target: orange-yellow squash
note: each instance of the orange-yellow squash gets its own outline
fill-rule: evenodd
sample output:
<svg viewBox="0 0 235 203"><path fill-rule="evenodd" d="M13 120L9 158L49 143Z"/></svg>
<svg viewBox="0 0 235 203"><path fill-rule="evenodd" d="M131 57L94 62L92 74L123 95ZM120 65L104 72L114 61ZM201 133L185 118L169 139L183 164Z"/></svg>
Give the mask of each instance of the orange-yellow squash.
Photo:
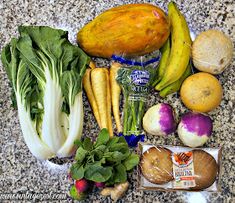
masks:
<svg viewBox="0 0 235 203"><path fill-rule="evenodd" d="M119 6L106 11L98 16L92 21L83 27L77 34L77 41L80 47L89 55L99 57L110 58L114 54L129 56L145 55L161 47L167 39L170 33L170 25L168 19L163 10L156 6L149 4L128 4L126 5Z"/></svg>

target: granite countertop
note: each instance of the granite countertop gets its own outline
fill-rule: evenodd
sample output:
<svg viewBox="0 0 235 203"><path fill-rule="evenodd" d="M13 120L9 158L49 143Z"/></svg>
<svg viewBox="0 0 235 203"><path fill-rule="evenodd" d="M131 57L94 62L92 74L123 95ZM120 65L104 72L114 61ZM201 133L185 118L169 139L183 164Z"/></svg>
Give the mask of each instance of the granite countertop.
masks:
<svg viewBox="0 0 235 203"><path fill-rule="evenodd" d="M70 182L67 177L66 171L68 166L55 164L47 161L41 162L34 158L29 151L23 139L16 110L11 107L11 95L9 83L5 71L0 63L0 202L3 202L1 195L6 193L17 194L58 194L67 195ZM145 192L136 190L136 185L137 175L136 171L129 177L131 185L127 193L120 202L195 202L199 203L210 202L235 202L235 188L234 184L235 180L235 159L234 155L235 143L235 63L233 59L232 65L218 77L223 86L224 92L222 103L217 109L210 113L214 121L214 126L213 135L205 146L208 147L224 146L223 153L221 174L221 178L222 193L212 193L202 192L198 193L178 192L156 192L151 191ZM88 1L82 0L78 1L72 0L68 1L64 0L1 0L0 7L0 51L10 40L10 38L17 35L17 27L22 24L41 25L47 25L68 30L70 40L75 43L76 32L86 23L105 10L112 7L126 3L141 2L149 2L158 5L166 10L167 1L126 1L116 0L112 1L92 0ZM181 11L185 14L191 30L197 34L201 31L211 28L219 29L231 37L235 44L235 2L232 0L220 0L216 1L210 0L197 0L180 1L176 1ZM85 95L83 96L85 113L84 130L84 134L93 137L97 134L98 128ZM186 112L177 95L173 95L164 100L160 99L156 93L150 95L148 103L148 107L161 101L167 102L175 108L178 115ZM182 145L176 134L166 138L160 138L147 135L147 140L159 144L163 144ZM91 194L86 202L111 202L110 198L101 197L97 192ZM55 198L59 202L73 202L68 196L66 198ZM23 198L20 202L31 202L30 198ZM103 65L108 61L99 60L99 65ZM42 199L41 203L50 201ZM15 202L7 200L5 202Z"/></svg>

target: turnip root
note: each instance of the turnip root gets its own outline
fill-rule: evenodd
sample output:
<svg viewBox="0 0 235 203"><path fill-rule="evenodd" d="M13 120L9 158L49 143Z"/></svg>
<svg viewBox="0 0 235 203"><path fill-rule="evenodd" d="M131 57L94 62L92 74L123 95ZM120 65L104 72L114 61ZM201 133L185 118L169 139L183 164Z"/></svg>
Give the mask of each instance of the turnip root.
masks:
<svg viewBox="0 0 235 203"><path fill-rule="evenodd" d="M174 117L174 113L172 107L169 105L164 103L160 103L160 104L155 105L148 109L143 118L143 126L145 130L146 131L151 134L154 135L159 135L164 136L173 133L176 129L176 122Z"/></svg>
<svg viewBox="0 0 235 203"><path fill-rule="evenodd" d="M191 147L197 147L201 146L206 143L207 139L208 140L212 133L212 121L209 116L199 113L194 112L190 112L182 116L181 120L178 126L178 133L179 137L184 144L185 145Z"/></svg>

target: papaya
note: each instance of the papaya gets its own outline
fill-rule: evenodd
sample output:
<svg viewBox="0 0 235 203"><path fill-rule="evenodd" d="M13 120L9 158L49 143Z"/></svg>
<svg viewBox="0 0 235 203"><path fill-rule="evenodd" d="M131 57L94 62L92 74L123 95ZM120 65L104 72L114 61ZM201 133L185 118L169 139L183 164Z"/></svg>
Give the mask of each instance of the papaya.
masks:
<svg viewBox="0 0 235 203"><path fill-rule="evenodd" d="M89 55L98 57L109 58L114 54L128 56L136 56L148 54L160 48L165 42L169 36L170 32L170 24L168 18L162 9L156 6L145 3L140 4L128 4L109 9L98 16L93 20L84 26L77 34L77 41L79 46Z"/></svg>

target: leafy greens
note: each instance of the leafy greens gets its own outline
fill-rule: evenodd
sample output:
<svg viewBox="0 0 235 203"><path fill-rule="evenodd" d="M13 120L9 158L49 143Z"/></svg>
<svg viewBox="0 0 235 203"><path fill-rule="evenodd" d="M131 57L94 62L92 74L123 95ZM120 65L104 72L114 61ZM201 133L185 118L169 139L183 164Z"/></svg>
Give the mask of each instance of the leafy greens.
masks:
<svg viewBox="0 0 235 203"><path fill-rule="evenodd" d="M13 38L9 44L4 47L1 56L2 62L6 70L8 77L11 82L14 93L16 99L20 123L25 141L33 155L41 159L47 159L56 155L62 157L70 156L74 149L74 141L81 137L83 122L82 87L82 78L90 59L80 48L71 44L68 40L68 32L59 29L55 29L45 26L20 26L19 31L20 35L19 39Z"/></svg>
<svg viewBox="0 0 235 203"><path fill-rule="evenodd" d="M99 134L95 143L92 143L91 139L87 137L82 141L76 141L75 143L78 147L75 158L76 162L71 166L70 171L71 175L73 179L78 180L84 178L96 182L103 182L107 185L111 185L124 182L127 180L127 173L135 167L139 162L139 158L137 154L131 152L126 142L124 137L110 137L107 129L102 129Z"/></svg>

